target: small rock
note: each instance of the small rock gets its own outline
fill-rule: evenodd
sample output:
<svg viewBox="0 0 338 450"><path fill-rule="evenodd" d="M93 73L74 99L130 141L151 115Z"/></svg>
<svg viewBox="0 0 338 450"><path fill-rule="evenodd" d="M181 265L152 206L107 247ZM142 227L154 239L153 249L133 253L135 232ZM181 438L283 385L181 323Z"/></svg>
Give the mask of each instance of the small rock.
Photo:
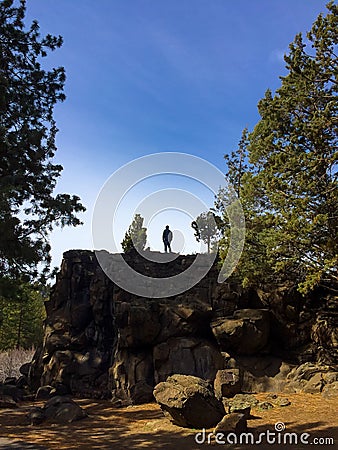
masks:
<svg viewBox="0 0 338 450"><path fill-rule="evenodd" d="M267 395L266 398L268 400L276 400L278 397L278 395L274 393L271 393Z"/></svg>
<svg viewBox="0 0 338 450"><path fill-rule="evenodd" d="M10 384L3 384L0 388L0 396L2 395L12 397L15 402L21 401L23 399L24 391L20 388L14 385Z"/></svg>
<svg viewBox="0 0 338 450"><path fill-rule="evenodd" d="M230 414L231 413L238 413L243 414L245 419L249 419L251 412L251 406L244 406L246 405L239 406L235 404L236 405L232 406L231 401L231 399L223 399L223 404L226 412Z"/></svg>
<svg viewBox="0 0 338 450"><path fill-rule="evenodd" d="M45 419L45 415L43 409L38 407L34 407L36 408L32 408L30 412L27 415L28 419L29 418L31 426L32 425L38 425L42 423Z"/></svg>
<svg viewBox="0 0 338 450"><path fill-rule="evenodd" d="M329 372L323 375L323 376L325 383L325 384L329 384L338 381L338 372Z"/></svg>
<svg viewBox="0 0 338 450"><path fill-rule="evenodd" d="M275 406L271 403L266 401L262 402L259 402L257 406L259 409L264 410L268 410L273 408Z"/></svg>
<svg viewBox="0 0 338 450"><path fill-rule="evenodd" d="M225 415L221 421L217 425L214 430L214 434L221 433L227 434L230 433L234 433L238 435L247 431L247 422L243 414L237 413L230 413L232 414Z"/></svg>
<svg viewBox="0 0 338 450"><path fill-rule="evenodd" d="M44 386L41 386L38 390L35 397L35 400L45 400L50 398L51 396L51 392L53 389L53 387L48 385Z"/></svg>
<svg viewBox="0 0 338 450"><path fill-rule="evenodd" d="M243 414L245 419L248 419L250 416L251 408L256 406L259 402L253 395L249 394L237 394L231 399L223 399L223 403L225 410L229 413L238 413Z"/></svg>
<svg viewBox="0 0 338 450"><path fill-rule="evenodd" d="M30 368L31 367L31 363L26 363L22 365L19 370L21 374L27 377L28 377Z"/></svg>
<svg viewBox="0 0 338 450"><path fill-rule="evenodd" d="M27 377L23 375L19 377L16 382L16 386L19 388L22 388L27 387Z"/></svg>
<svg viewBox="0 0 338 450"><path fill-rule="evenodd" d="M292 403L286 398L284 397L280 397L276 394L272 393L266 396L266 401L267 401L271 403L275 406L281 407L288 406Z"/></svg>
<svg viewBox="0 0 338 450"><path fill-rule="evenodd" d="M3 409L10 408L17 408L18 406L16 402L11 396L5 395L0 394L0 408L5 408Z"/></svg>
<svg viewBox="0 0 338 450"><path fill-rule="evenodd" d="M322 392L322 396L327 399L336 398L338 397L338 381L336 381L330 384L327 384L324 388Z"/></svg>
<svg viewBox="0 0 338 450"><path fill-rule="evenodd" d="M251 407L255 407L259 402L255 397L254 395L248 394L236 394L231 401L231 405L232 407L241 408L250 406Z"/></svg>
<svg viewBox="0 0 338 450"><path fill-rule="evenodd" d="M276 406L283 407L291 405L291 402L287 399L289 398L278 398L274 403Z"/></svg>

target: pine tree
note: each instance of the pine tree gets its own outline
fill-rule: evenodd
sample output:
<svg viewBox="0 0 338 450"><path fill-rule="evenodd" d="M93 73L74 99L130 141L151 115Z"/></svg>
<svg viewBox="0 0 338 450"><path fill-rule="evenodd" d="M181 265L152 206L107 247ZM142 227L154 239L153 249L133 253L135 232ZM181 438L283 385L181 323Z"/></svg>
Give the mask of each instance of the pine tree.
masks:
<svg viewBox="0 0 338 450"><path fill-rule="evenodd" d="M18 284L14 293L13 289L11 298L6 298L0 297L0 350L5 350L13 348L24 348L28 349L37 346L42 342L43 336L43 322L46 316L44 304L45 298L43 294L42 287L37 285L26 284Z"/></svg>
<svg viewBox="0 0 338 450"><path fill-rule="evenodd" d="M127 252L134 248L140 251L144 250L146 243L147 237L146 228L143 227L144 218L140 214L136 214L133 221L129 227L121 244L124 252Z"/></svg>
<svg viewBox="0 0 338 450"><path fill-rule="evenodd" d="M281 86L274 95L269 89L258 105L261 119L248 137L248 152L250 167L242 178L241 199L244 205L248 227L247 245L239 269L247 280L258 283L274 280L290 280L296 283L301 292L305 292L317 285L324 285L334 290L338 289L337 256L338 206L337 173L337 145L338 107L337 99L338 77L337 57L338 31L338 7L330 1L327 16L319 15L307 36L308 42L306 46L301 34L297 35L285 58L288 74L281 78Z"/></svg>
<svg viewBox="0 0 338 450"><path fill-rule="evenodd" d="M42 61L49 51L53 51L62 45L62 38L49 35L42 38L39 33L39 25L35 20L27 31L24 26L25 0L16 7L14 0L3 0L0 5L0 177L0 277L34 279L38 274L37 266L39 262L47 274L50 261L50 247L47 236L54 226L77 225L81 223L74 213L85 210L77 196L62 194L53 195L54 188L63 167L53 163L52 159L56 151L55 138L57 131L56 124L53 118L53 111L55 104L64 100L63 86L65 81L65 73L62 67L46 70L42 68Z"/></svg>
<svg viewBox="0 0 338 450"><path fill-rule="evenodd" d="M230 153L230 155L223 155L227 165L227 171L226 175L228 180L232 185L238 197L241 197L242 180L245 174L248 170L248 156L247 147L249 143L248 138L248 129L246 128L242 131L242 136L239 142L237 150Z"/></svg>
<svg viewBox="0 0 338 450"><path fill-rule="evenodd" d="M217 235L218 231L214 214L210 211L199 214L196 220L191 223L192 228L195 230L195 236L198 243L201 239L207 246L207 252L210 253L211 246L217 239Z"/></svg>

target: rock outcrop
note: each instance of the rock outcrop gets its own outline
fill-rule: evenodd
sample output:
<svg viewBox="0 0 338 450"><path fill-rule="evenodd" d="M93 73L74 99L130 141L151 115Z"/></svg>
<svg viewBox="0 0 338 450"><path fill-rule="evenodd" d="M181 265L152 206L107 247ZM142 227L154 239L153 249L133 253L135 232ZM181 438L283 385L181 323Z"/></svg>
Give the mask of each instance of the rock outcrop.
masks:
<svg viewBox="0 0 338 450"><path fill-rule="evenodd" d="M93 253L89 251L71 251L66 253L55 285L52 292L50 301L46 302L47 317L45 327L45 334L42 348L37 350L30 372L30 382L34 385L64 385L74 394L94 396L109 396L108 383L108 370L112 363L115 343L117 337L112 308L113 285L100 268Z"/></svg>
<svg viewBox="0 0 338 450"><path fill-rule="evenodd" d="M205 276L195 286L180 294L162 298L142 297L123 290L108 278L99 265L94 252L82 250L73 250L65 253L63 261L49 300L46 304L47 315L43 345L37 350L31 365L26 365L22 370L32 390L36 391L41 386L51 386L55 396L59 393L100 398L112 398L116 404L142 403L153 400L153 388L174 374L196 376L213 383L219 370L233 370L233 378L219 380L219 391L233 395L238 392L281 391L288 385L300 381L288 376L294 367L309 362L315 365L329 366L330 380L335 381L333 373L337 373L337 317L336 304L323 292L314 293L308 298L303 298L289 286L267 287L263 290L248 291L231 281L221 284L217 283L218 267L216 262ZM125 261L139 273L156 278L169 277L182 273L192 265L196 255L178 256L173 261L160 254L154 254L152 262L136 252L124 255Z"/></svg>

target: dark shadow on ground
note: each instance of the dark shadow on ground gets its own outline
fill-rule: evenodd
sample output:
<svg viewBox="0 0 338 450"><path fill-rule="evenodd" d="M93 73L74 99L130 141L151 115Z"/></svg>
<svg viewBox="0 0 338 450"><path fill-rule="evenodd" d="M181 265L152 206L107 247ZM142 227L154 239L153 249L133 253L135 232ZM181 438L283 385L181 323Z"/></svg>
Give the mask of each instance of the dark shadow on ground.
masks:
<svg viewBox="0 0 338 450"><path fill-rule="evenodd" d="M336 448L338 440L338 426L334 425L330 426L324 417L320 417L315 421L305 421L301 424L293 421L292 412L289 417L286 409L279 409L288 420L284 421L286 431L280 432L280 442L273 445L268 443L266 439L266 431L270 430L270 443L273 435L278 439L278 434L273 425L264 423L264 419L257 425L261 415L256 412L255 419L248 421L249 430L252 434L254 441L235 441L231 444L217 444L213 436L208 445L207 434L213 430L207 430L205 442L198 443L195 440L196 433L201 430L185 429L173 425L163 417L162 412L156 404L150 404L124 408L113 408L108 401L75 400L90 414L88 418L68 425L50 424L46 422L38 426L30 426L26 415L31 405L23 405L17 410L0 410L0 435L9 440L4 443L7 447L1 446L2 441L0 439L0 449L45 450L118 450L122 449L135 450L141 449L160 450L197 450L209 448L219 448L237 450L242 450L250 448L264 450L280 448L303 450L311 448L332 449ZM319 445L310 444L316 438L334 438L335 444L331 445ZM301 433L309 433L308 439L309 445L300 443L300 437ZM295 435L284 439L286 433L297 433L297 443L293 440ZM259 439L260 433L265 433L259 445L252 444ZM16 441L16 446L12 446L8 443Z"/></svg>

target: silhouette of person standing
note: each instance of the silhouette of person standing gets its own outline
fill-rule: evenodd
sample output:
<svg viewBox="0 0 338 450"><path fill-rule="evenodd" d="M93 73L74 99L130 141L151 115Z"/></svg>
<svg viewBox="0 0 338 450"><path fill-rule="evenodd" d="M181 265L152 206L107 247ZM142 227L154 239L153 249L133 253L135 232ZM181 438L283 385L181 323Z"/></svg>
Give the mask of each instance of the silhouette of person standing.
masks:
<svg viewBox="0 0 338 450"><path fill-rule="evenodd" d="M171 230L169 229L169 225L167 225L163 232L162 239L163 239L164 247L164 251L167 252L169 248L169 252L171 253L171 246L170 246L172 239L173 235Z"/></svg>

